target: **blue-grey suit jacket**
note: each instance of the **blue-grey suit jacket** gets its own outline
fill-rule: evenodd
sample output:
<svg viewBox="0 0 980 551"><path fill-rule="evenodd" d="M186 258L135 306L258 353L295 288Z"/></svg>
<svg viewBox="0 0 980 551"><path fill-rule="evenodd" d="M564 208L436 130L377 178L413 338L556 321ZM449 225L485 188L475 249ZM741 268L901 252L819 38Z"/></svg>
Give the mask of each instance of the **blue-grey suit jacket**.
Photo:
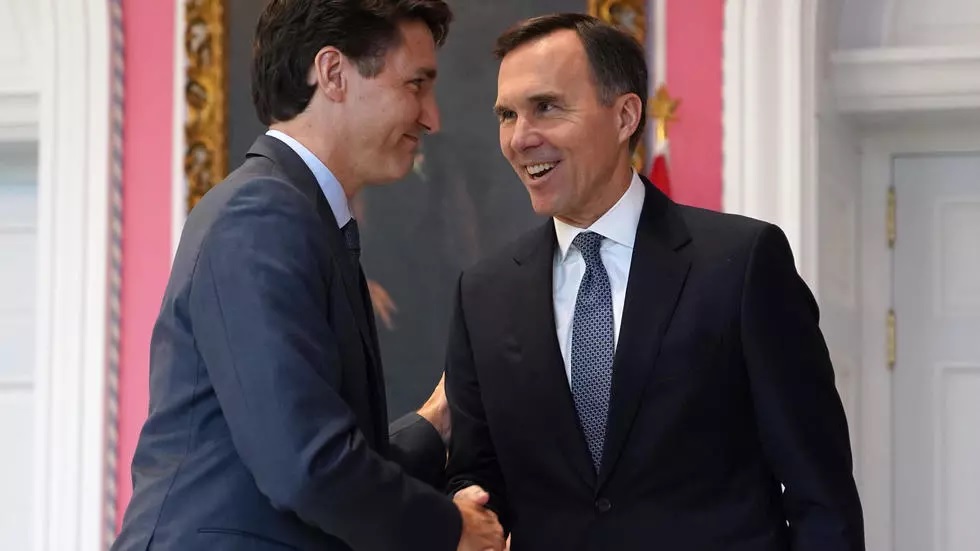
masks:
<svg viewBox="0 0 980 551"><path fill-rule="evenodd" d="M450 499L432 486L441 486L446 452L433 427L415 415L396 421L389 440L384 383L373 317L361 271L351 259L330 208L312 173L290 148L275 138L261 135L250 150L245 163L199 202L187 219L152 339L150 369L150 409L132 463L134 491L114 550L277 550L436 551L457 549L461 519Z"/></svg>

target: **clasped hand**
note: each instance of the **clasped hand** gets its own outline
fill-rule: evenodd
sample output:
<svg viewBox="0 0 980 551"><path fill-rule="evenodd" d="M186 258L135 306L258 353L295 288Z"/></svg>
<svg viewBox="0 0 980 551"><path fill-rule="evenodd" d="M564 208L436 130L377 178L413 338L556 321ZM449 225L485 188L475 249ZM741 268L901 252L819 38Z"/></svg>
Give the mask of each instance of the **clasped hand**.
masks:
<svg viewBox="0 0 980 551"><path fill-rule="evenodd" d="M470 486L457 492L453 499L462 516L463 526L458 551L503 551L505 547L503 531L496 514L485 506L489 499L489 494L478 486Z"/></svg>

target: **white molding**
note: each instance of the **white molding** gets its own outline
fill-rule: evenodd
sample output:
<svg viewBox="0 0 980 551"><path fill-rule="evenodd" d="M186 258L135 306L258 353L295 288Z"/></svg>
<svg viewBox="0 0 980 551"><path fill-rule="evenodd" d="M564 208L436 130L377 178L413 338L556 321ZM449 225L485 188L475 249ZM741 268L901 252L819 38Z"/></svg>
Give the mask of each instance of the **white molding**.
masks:
<svg viewBox="0 0 980 551"><path fill-rule="evenodd" d="M891 287L892 283L890 254L887 248L885 227L886 211L885 193L891 184L891 148L877 140L865 140L863 145L861 199L861 298L862 302L861 331L863 346L861 363L858 438L856 477L864 508L866 540L870 549L892 549L892 445L891 441L892 403L891 395L892 377L887 367L886 344L886 316L891 304Z"/></svg>
<svg viewBox="0 0 980 551"><path fill-rule="evenodd" d="M933 319L947 321L969 319L976 317L979 313L976 305L964 300L955 293L949 296L949 288L948 279L951 275L948 271L950 267L945 246L948 242L947 236L944 232L944 223L949 221L950 209L967 205L980 211L980 195L974 192L951 195L935 200L933 207L932 249L935 253L937 258L932 267L934 271L932 277L933 284L931 292L932 296L932 313ZM968 268L960 273L970 273L974 271Z"/></svg>
<svg viewBox="0 0 980 551"><path fill-rule="evenodd" d="M654 83L654 89L667 81L667 62L668 58L667 51L667 34L668 30L667 13L667 0L652 0L653 34L654 69L651 73Z"/></svg>
<svg viewBox="0 0 980 551"><path fill-rule="evenodd" d="M743 121L745 88L748 84L745 75L746 56L744 39L745 13L743 1L725 1L723 31L723 194L722 200L723 209L728 212L742 212L744 203L745 167L743 160L743 147L746 143L746 129Z"/></svg>
<svg viewBox="0 0 980 551"><path fill-rule="evenodd" d="M897 155L980 152L980 125L968 122L958 127L923 129L909 120L869 132L862 142L861 237L862 360L861 365L860 433L857 468L859 489L864 506L867 549L891 549L893 541L892 494L893 490L892 395L892 373L887 369L886 344L886 315L892 304L891 254L887 247L885 230L886 206L885 194L892 183L892 159Z"/></svg>
<svg viewBox="0 0 980 551"><path fill-rule="evenodd" d="M816 281L816 239L806 236L816 230L815 205L804 200L815 196L812 157L816 142L815 101L812 93L814 64L805 57L816 50L815 21L810 21L817 8L817 0L729 0L725 7L723 79L724 210L772 222L783 229L795 254L798 268L808 282Z"/></svg>
<svg viewBox="0 0 980 551"><path fill-rule="evenodd" d="M186 0L178 0L174 2L176 14L174 28L174 58L173 119L172 142L172 176L171 180L172 192L171 215L171 260L175 257L186 216L187 194L187 185L184 166L186 106L185 102L186 68L186 52L184 46Z"/></svg>
<svg viewBox="0 0 980 551"><path fill-rule="evenodd" d="M0 8L0 17L5 18L1 26L5 34L0 39L2 46L0 53L0 142L36 143L37 139L39 82L38 77L38 50L41 46L38 36L40 24L37 20L37 5L31 0L8 0Z"/></svg>
<svg viewBox="0 0 980 551"><path fill-rule="evenodd" d="M36 142L38 138L38 94L34 91L20 91L16 92L6 91L0 93L0 142Z"/></svg>
<svg viewBox="0 0 980 551"><path fill-rule="evenodd" d="M842 51L832 54L833 78L838 109L844 113L875 113L897 111L918 111L980 108L980 47L882 48Z"/></svg>
<svg viewBox="0 0 980 551"><path fill-rule="evenodd" d="M948 403L946 393L951 378L957 375L970 375L980 378L980 365L974 363L950 362L941 364L933 374L931 382L932 404L933 468L933 550L944 551L950 548L948 538L949 534L943 527L948 516L949 473L944 468L944 463L948 455L946 434L948 427L945 423ZM955 544L963 542L952 542Z"/></svg>
<svg viewBox="0 0 980 551"><path fill-rule="evenodd" d="M106 0L43 0L39 8L43 49L40 62L38 252L39 262L37 345L37 398L34 551L64 550L95 551L101 549L103 466L106 326L109 174L109 14Z"/></svg>
<svg viewBox="0 0 980 551"><path fill-rule="evenodd" d="M828 3L817 0L803 0L800 12L800 41L799 51L801 72L799 91L799 136L800 142L799 173L800 189L798 194L800 217L799 249L797 253L797 266L818 302L821 297L819 279L819 171L819 136L818 115L820 111L821 99L818 87L822 54L820 37L822 16L822 10L832 9Z"/></svg>
<svg viewBox="0 0 980 551"><path fill-rule="evenodd" d="M896 24L896 0L880 0L882 7L879 32L880 38L882 44L888 44L894 39Z"/></svg>

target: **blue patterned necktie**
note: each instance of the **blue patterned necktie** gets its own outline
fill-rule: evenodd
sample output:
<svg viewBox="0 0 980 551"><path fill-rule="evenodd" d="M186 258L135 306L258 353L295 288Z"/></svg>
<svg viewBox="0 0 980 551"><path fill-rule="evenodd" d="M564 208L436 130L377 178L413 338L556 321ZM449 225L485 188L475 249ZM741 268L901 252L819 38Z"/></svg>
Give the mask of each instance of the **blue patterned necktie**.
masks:
<svg viewBox="0 0 980 551"><path fill-rule="evenodd" d="M581 253L585 261L586 268L577 296L573 318L571 356L571 388L576 408L594 465L597 473L601 464L609 405L615 349L612 299L609 279L600 256L600 247L603 237L593 232L582 232L573 240L573 244Z"/></svg>
<svg viewBox="0 0 980 551"><path fill-rule="evenodd" d="M348 223L343 226L342 231L347 248L354 262L355 266L359 266L360 246L359 230L356 220L352 218Z"/></svg>

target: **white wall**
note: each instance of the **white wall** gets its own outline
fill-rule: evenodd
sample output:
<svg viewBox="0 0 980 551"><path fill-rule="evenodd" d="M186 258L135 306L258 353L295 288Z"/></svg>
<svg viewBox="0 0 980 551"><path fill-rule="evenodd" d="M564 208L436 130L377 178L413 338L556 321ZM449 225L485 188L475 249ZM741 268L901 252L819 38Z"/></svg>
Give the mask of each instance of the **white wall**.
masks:
<svg viewBox="0 0 980 551"><path fill-rule="evenodd" d="M0 461L0 549L30 549L33 543L32 525L35 515L36 498L33 491L36 406L35 353L37 310L36 297L38 234L37 182L38 146L39 80L36 68L39 55L38 22L38 4L29 0L6 0L0 3L0 446L3 450Z"/></svg>
<svg viewBox="0 0 980 551"><path fill-rule="evenodd" d="M4 449L0 462L0 543L0 549L29 549L31 545L31 527L34 503L33 488L34 403L35 324L36 316L35 284L37 273L37 145L28 143L0 143L0 388L0 447Z"/></svg>
<svg viewBox="0 0 980 551"><path fill-rule="evenodd" d="M14 141L35 140L37 135L39 76L36 69L40 53L38 14L38 5L36 1L26 0L3 0L0 4L0 141Z"/></svg>

